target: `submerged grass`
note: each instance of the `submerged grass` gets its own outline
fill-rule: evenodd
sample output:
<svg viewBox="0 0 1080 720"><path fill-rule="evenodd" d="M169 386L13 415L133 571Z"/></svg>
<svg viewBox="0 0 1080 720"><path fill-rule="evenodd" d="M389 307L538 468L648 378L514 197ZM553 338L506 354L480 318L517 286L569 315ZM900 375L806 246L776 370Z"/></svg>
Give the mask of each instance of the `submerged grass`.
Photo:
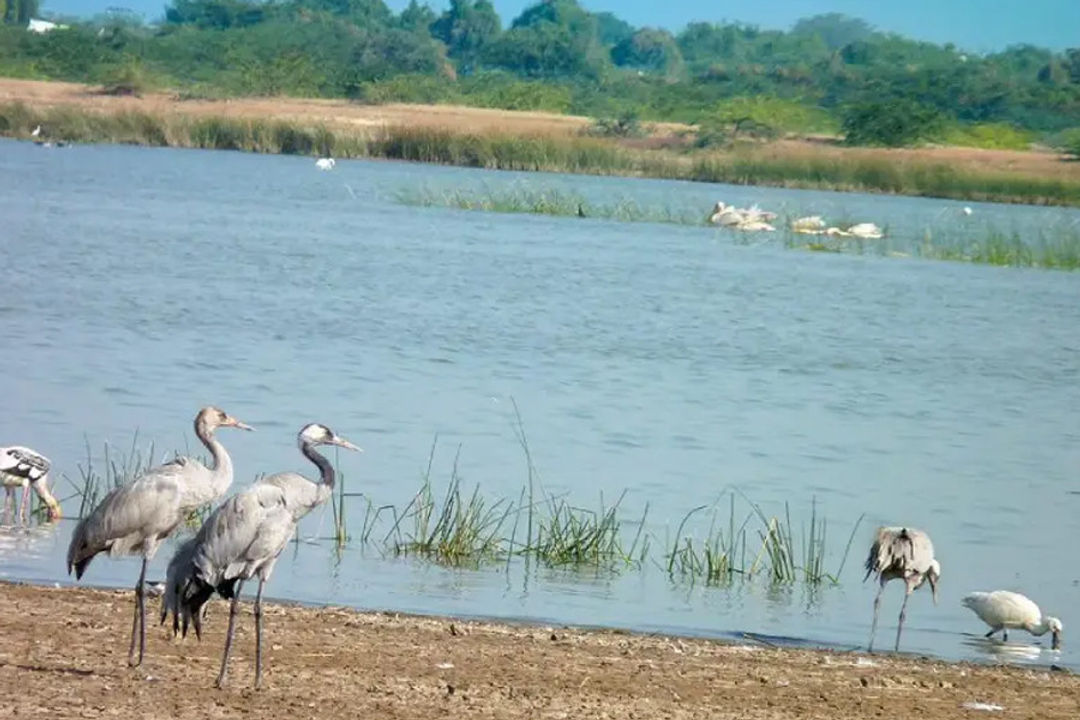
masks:
<svg viewBox="0 0 1080 720"><path fill-rule="evenodd" d="M625 491L610 505L601 497L595 509L573 504L565 497L545 491L532 468L529 482L514 499L485 497L477 486L465 489L458 468L460 446L455 454L448 482L441 493L436 491L432 473L438 438L433 443L420 487L403 507L389 504L376 507L367 497L359 535L350 535L346 527L345 499L361 495L346 492L342 476L331 503L334 525L333 544L339 550L352 541L393 555L418 557L451 567L474 567L520 559L545 566L613 572L645 566L650 560L664 568L672 581L702 582L712 585L759 578L775 584L836 583L840 572L826 572L827 547L824 518L819 515L816 501L812 504L808 535L802 525L797 537L787 503L783 519L767 516L761 507L744 498L750 509L736 526L736 492L730 493L727 528L720 525L714 505L713 521L704 535L695 534L693 521L706 507L694 508L680 523L673 542L663 552L661 564L652 556L652 539L646 530L649 511L647 504L639 516L624 517ZM63 501L79 501L78 519L85 516L112 489L126 483L155 464L153 446L143 453L134 441L128 453L118 453L106 445L102 460L96 460L88 447L85 465L79 464L79 479L68 479L75 493ZM188 524L195 529L213 509L208 506L191 515ZM515 429L525 451L529 447L519 420ZM850 538L838 565L842 568L851 544ZM104 464L100 472L94 462ZM517 537L523 527L525 538Z"/></svg>
<svg viewBox="0 0 1080 720"><path fill-rule="evenodd" d="M911 159L898 163L894 157L828 152L775 153L766 146L746 148L731 152L700 151L684 152L630 146L611 139L590 137L467 132L417 127L351 128L294 120L224 116L198 116L177 112L163 114L128 110L107 112L70 106L34 107L22 102L0 103L0 135L28 139L34 126L46 128L49 140L73 142L103 142L289 154L381 158L494 169L656 177L710 182L906 194L962 199L1080 206L1080 180L954 167L939 160Z"/></svg>

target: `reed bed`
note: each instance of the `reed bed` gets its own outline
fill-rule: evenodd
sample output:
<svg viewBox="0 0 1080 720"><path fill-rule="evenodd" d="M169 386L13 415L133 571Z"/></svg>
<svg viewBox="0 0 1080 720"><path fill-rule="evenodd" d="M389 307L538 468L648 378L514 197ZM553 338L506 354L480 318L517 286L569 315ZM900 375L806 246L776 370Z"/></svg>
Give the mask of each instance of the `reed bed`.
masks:
<svg viewBox="0 0 1080 720"><path fill-rule="evenodd" d="M912 159L897 163L893 157L829 152L775 153L767 144L729 152L650 149L627 144L615 139L579 136L519 135L496 132L481 133L417 127L359 128L296 120L114 110L109 112L72 106L34 107L21 102L0 103L0 135L28 139L35 125L47 127L49 140L83 143L100 142L355 158L381 158L493 169L655 177L698 181L918 195L970 200L1080 206L1080 180L954 167L938 160Z"/></svg>
<svg viewBox="0 0 1080 720"><path fill-rule="evenodd" d="M707 225L707 215L698 209L642 204L634 200L625 198L613 203L593 203L580 193L554 188L533 188L517 186L498 190L451 190L441 191L429 188L403 188L394 195L397 202L405 205L423 207L446 207L467 210L508 213L518 213L603 219L625 222L644 222L699 226Z"/></svg>
<svg viewBox="0 0 1080 720"><path fill-rule="evenodd" d="M648 529L649 506L629 517L624 511L626 491L610 504L601 496L595 508L573 503L564 495L547 492L531 468L529 481L514 498L484 496L479 487L466 488L458 472L459 447L445 486L439 491L432 476L437 440L433 444L419 488L404 505L387 504L376 506L367 496L358 534L348 533L346 501L362 494L347 492L341 475L331 503L333 534L326 538L338 551L346 547L370 547L390 555L416 557L450 567L481 567L520 560L549 567L615 572L655 565L664 569L672 581L714 585L758 578L773 584L811 584L836 583L851 545L850 537L834 572L826 570L827 561L836 562L836 555L826 544L826 522L813 501L808 522L796 526L786 503L783 517L771 516L736 491L727 496L728 525L720 525L714 504L713 522L702 535L694 522L706 508L697 507L681 520L672 543L660 543ZM125 483L155 464L153 446L142 452L135 441L128 452L118 452L106 445L104 455L96 460L90 450L77 478L67 480L75 492L63 501L78 501L78 519L88 514L108 491ZM196 529L212 510L209 505L191 516L187 524ZM519 439L528 447L522 429ZM656 557L653 547L664 548Z"/></svg>

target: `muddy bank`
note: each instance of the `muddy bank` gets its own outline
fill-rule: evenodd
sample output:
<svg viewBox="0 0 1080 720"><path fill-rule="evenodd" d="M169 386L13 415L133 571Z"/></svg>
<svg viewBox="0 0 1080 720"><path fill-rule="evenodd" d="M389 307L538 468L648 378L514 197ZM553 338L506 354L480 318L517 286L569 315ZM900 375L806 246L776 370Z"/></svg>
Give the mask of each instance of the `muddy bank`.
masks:
<svg viewBox="0 0 1080 720"><path fill-rule="evenodd" d="M357 717L426 719L444 716L506 718L839 718L895 717L957 718L983 715L963 703L982 702L1003 706L1002 718L1075 718L1080 710L1080 679L1067 672L958 664L884 656L737 645L703 640L359 612L340 608L313 609L271 604L265 609L267 661L265 690L252 691L253 625L248 604L241 615L228 690L214 690L227 610L220 600L211 606L205 639L173 642L163 627L148 628L148 660L140 670L125 666L132 593L0 584L0 681L5 689L0 704L0 717L137 717L214 718L235 716L309 718Z"/></svg>

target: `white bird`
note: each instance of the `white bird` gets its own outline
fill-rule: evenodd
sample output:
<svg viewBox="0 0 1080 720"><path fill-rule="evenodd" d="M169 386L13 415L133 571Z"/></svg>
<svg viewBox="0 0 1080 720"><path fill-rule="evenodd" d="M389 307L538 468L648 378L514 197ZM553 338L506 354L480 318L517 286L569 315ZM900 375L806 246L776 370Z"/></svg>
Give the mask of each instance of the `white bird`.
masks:
<svg viewBox="0 0 1080 720"><path fill-rule="evenodd" d="M1024 595L1009 591L1000 590L991 592L974 592L964 597L961 602L966 607L970 609L992 629L985 635L989 639L995 632L1002 631L1002 640L1007 641L1008 637L1007 633L1008 629L1023 629L1035 636L1040 636L1049 631L1052 635L1051 646L1055 650L1060 648L1063 625L1059 618L1043 615L1038 605Z"/></svg>
<svg viewBox="0 0 1080 720"><path fill-rule="evenodd" d="M113 490L75 527L67 553L68 573L73 570L79 580L97 553L108 552L109 556L142 555L141 571L135 587L136 602L128 660L131 666L142 664L145 646L145 579L147 563L155 554L160 544L196 509L219 498L227 490L233 479L232 461L224 447L213 435L218 427L233 427L248 430L253 429L214 406L202 408L194 420L195 433L213 456L213 465L209 468L193 458L179 457L168 463L150 469L130 483ZM135 655L137 635L139 640L137 661Z"/></svg>
<svg viewBox="0 0 1080 720"><path fill-rule="evenodd" d="M34 129L31 133L31 137L36 137L40 136L42 128L41 127L39 123Z"/></svg>
<svg viewBox="0 0 1080 720"><path fill-rule="evenodd" d="M725 226L733 226L739 224L742 220L741 212L736 208L729 206L719 200L714 207L713 211L709 218L709 223Z"/></svg>
<svg viewBox="0 0 1080 720"><path fill-rule="evenodd" d="M964 206L961 211L965 216L969 216L972 215L973 211L971 207L967 206Z"/></svg>
<svg viewBox="0 0 1080 720"><path fill-rule="evenodd" d="M262 680L262 592L279 555L293 535L300 519L331 496L334 488L335 473L329 461L315 449L319 445L334 445L356 451L361 450L323 425L309 423L298 433L300 451L319 468L321 482L315 483L296 473L280 473L265 478L227 500L204 523L195 537L181 546L169 564L161 621L172 611L174 633L181 632L186 635L189 623L193 625L197 636L201 638L203 608L215 591L222 597L231 600L229 620L220 672L216 683L219 688L225 684L239 598L243 582L257 575L259 580L254 606L256 626L255 687L260 688Z"/></svg>
<svg viewBox="0 0 1080 720"><path fill-rule="evenodd" d="M775 227L767 222L760 220L744 220L733 227L737 230L748 232L766 231L770 232L775 231Z"/></svg>
<svg viewBox="0 0 1080 720"><path fill-rule="evenodd" d="M804 234L820 234L825 231L826 223L820 215L808 216L796 219L791 222L791 228L793 232Z"/></svg>
<svg viewBox="0 0 1080 720"><path fill-rule="evenodd" d="M937 584L942 569L935 558L932 542L925 532L911 528L895 527L879 527L865 564L866 574L864 581L873 573L880 583L874 602L874 614L870 640L868 649L872 651L882 594L885 586L891 579L903 579L906 587L904 600L900 610L895 647L898 652L905 615L907 601L912 592L928 580L932 590L935 606L937 602Z"/></svg>
<svg viewBox="0 0 1080 720"><path fill-rule="evenodd" d="M326 158L320 158L316 160L316 167L321 170L326 171L332 170L336 163L334 159L328 157Z"/></svg>
<svg viewBox="0 0 1080 720"><path fill-rule="evenodd" d="M18 511L20 522L26 523L29 492L32 487L46 505L48 517L50 521L59 519L62 515L60 506L47 487L48 474L51 464L47 458L33 450L22 446L0 447L0 483L4 486L6 495L4 506L5 521L10 521L10 515L13 509L13 495L16 487L21 487L23 491Z"/></svg>
<svg viewBox="0 0 1080 720"><path fill-rule="evenodd" d="M867 239L877 239L882 238L884 234L880 227L873 223L858 223L847 228L846 231L851 236Z"/></svg>

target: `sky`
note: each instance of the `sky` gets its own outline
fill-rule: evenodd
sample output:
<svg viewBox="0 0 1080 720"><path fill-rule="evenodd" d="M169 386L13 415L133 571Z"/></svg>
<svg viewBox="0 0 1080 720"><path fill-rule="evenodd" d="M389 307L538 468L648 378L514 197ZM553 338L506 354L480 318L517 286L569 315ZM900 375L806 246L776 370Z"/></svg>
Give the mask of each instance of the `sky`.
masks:
<svg viewBox="0 0 1080 720"><path fill-rule="evenodd" d="M752 2L724 0L583 0L582 5L595 12L610 11L635 26L657 26L677 31L691 21L737 21L771 29L788 29L799 18L830 12L837 12L864 19L879 29L937 43L951 42L968 51L989 52L1017 43L1026 43L1057 50L1080 45L1080 0L756 0ZM41 0L44 14L94 15L110 7L126 7L154 20L163 16L166 0ZM493 0L495 6L505 25L535 0ZM408 0L385 0L395 12L408 4ZM448 6L448 0L429 0L428 4L438 9Z"/></svg>

